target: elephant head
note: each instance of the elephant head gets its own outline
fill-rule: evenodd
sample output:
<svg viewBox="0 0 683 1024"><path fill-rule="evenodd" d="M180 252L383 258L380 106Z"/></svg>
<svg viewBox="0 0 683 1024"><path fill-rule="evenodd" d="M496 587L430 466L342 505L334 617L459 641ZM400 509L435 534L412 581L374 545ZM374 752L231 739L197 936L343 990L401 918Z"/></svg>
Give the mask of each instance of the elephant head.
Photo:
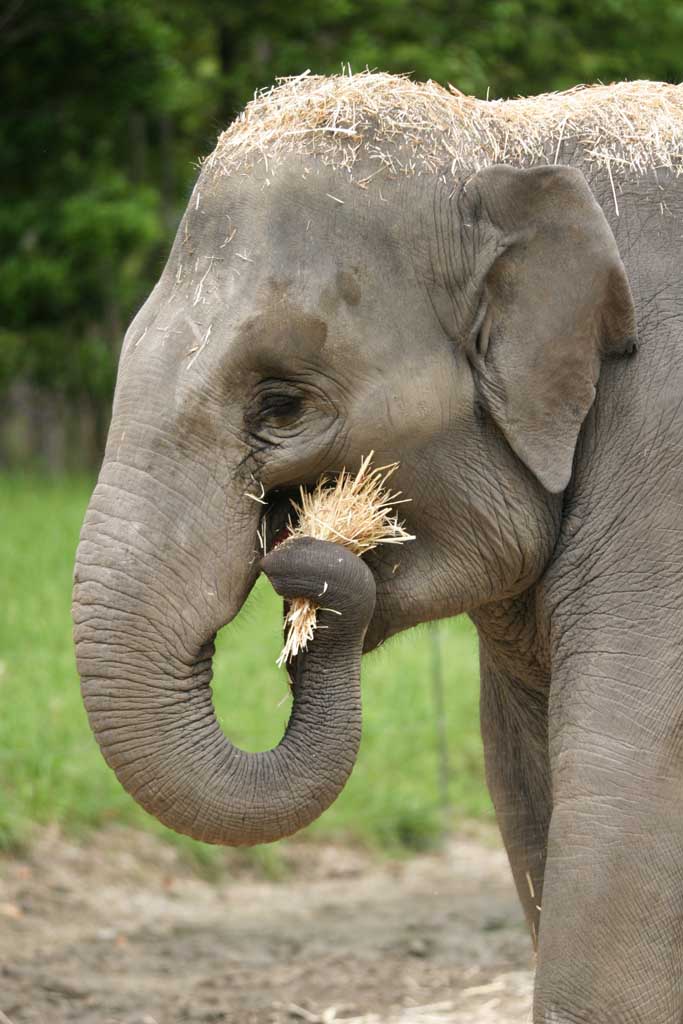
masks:
<svg viewBox="0 0 683 1024"><path fill-rule="evenodd" d="M362 142L353 171L294 145L274 163L256 158L226 169L209 161L199 178L161 278L124 341L105 460L84 523L76 564L74 610L78 664L88 716L103 753L128 791L162 822L202 840L234 844L264 842L289 834L316 817L337 795L353 766L360 727L359 670L361 655L401 629L520 594L540 577L553 549L579 432L592 404L602 361L632 348L634 331L629 288L612 233L581 172L567 167L515 168L491 165L468 175L426 167L419 173L373 175L372 138ZM294 668L294 709L282 744L264 754L246 754L233 746L217 725L209 693L214 633L239 612L262 566L283 596L320 595L338 611ZM400 460L397 484L413 501L402 509L415 542L359 560L333 545L302 540L272 547L285 521L290 495L324 472L354 467L372 447L381 462ZM257 539L265 531L270 554L260 564Z"/></svg>

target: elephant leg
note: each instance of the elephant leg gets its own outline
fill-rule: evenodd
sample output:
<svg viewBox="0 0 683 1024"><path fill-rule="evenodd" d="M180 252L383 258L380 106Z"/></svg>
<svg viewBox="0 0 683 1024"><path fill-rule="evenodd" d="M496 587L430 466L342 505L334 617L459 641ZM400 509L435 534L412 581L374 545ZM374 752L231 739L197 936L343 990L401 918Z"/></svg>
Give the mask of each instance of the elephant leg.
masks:
<svg viewBox="0 0 683 1024"><path fill-rule="evenodd" d="M491 664L483 647L480 654L481 668L481 726L484 745L487 783L521 903L536 947L542 895L547 836L551 810L550 773L547 746L547 695L543 692L529 688Z"/></svg>
<svg viewBox="0 0 683 1024"><path fill-rule="evenodd" d="M659 663L648 655L646 642L640 662L604 653L611 640L605 629L596 632L603 650L573 657L571 678L554 675L550 706L549 732L554 804L548 842L533 1021L537 1024L681 1024L683 1016L683 755L681 745L683 698L679 680L653 677L652 669L674 661L660 654Z"/></svg>

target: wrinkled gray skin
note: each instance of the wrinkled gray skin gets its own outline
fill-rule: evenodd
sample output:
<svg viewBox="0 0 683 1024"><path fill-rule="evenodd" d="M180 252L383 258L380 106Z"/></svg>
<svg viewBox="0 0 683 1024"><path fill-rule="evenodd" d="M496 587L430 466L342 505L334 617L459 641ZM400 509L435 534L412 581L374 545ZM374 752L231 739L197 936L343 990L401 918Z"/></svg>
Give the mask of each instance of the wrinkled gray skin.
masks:
<svg viewBox="0 0 683 1024"><path fill-rule="evenodd" d="M680 284L683 187L663 173L633 180L621 190L617 218L608 174L561 166L531 169L491 167L453 184L426 174L358 188L343 173L291 155L266 177L264 169L199 181L161 280L129 330L123 351L107 453L84 525L77 563L74 608L79 669L91 724L108 762L134 797L169 826L210 842L256 843L288 835L317 816L336 797L353 765L360 732L360 653L414 624L468 610L479 630L487 779L522 903L539 950L535 1024L681 1024L683 1017L683 690L681 686L683 519L683 306ZM402 508L416 542L356 559L334 545L302 541L278 546L262 563L280 595L317 595L327 582L325 626L295 668L295 705L286 737L275 751L247 755L231 746L214 719L209 688L213 635L239 612L260 569L256 539L262 507L244 495L264 489L276 509L294 486L358 460L373 447L378 464L400 459L396 483L413 501Z"/></svg>

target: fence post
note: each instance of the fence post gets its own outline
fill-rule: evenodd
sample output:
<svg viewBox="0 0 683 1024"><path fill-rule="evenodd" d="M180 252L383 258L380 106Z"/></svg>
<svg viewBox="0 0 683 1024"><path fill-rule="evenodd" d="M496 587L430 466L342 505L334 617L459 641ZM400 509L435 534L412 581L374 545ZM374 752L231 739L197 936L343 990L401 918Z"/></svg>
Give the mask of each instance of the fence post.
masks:
<svg viewBox="0 0 683 1024"><path fill-rule="evenodd" d="M445 698L442 646L442 623L435 622L430 625L431 655L431 684L435 718L435 730L437 761L437 788L445 827L449 826L451 814L450 783L451 774L448 741L447 716Z"/></svg>

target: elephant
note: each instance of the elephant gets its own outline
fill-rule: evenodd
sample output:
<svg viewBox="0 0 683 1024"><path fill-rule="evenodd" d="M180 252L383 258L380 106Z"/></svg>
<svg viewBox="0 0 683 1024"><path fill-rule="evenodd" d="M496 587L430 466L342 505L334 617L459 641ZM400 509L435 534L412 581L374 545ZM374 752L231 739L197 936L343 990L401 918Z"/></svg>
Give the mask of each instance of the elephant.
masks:
<svg viewBox="0 0 683 1024"><path fill-rule="evenodd" d="M534 1024L680 1024L683 1019L683 292L680 281L683 231L683 88L656 83L622 83L527 99L481 101L429 84L369 71L355 76L298 76L256 96L203 164L161 278L125 335L104 462L84 520L76 562L73 606L77 660L89 720L105 759L134 798L169 827L208 842L240 845L274 841L308 824L336 798L354 765L361 727L361 656L414 625L467 612L478 632L485 776L537 957ZM233 746L216 723L209 689L214 634L237 615L262 570L282 597L327 595L316 638L291 668L293 711L281 744L266 753L246 753ZM414 541L390 555L379 548L360 559L331 542L285 536L290 498L322 475L357 465L372 448L380 462L399 462L395 484L411 501L400 509Z"/></svg>

